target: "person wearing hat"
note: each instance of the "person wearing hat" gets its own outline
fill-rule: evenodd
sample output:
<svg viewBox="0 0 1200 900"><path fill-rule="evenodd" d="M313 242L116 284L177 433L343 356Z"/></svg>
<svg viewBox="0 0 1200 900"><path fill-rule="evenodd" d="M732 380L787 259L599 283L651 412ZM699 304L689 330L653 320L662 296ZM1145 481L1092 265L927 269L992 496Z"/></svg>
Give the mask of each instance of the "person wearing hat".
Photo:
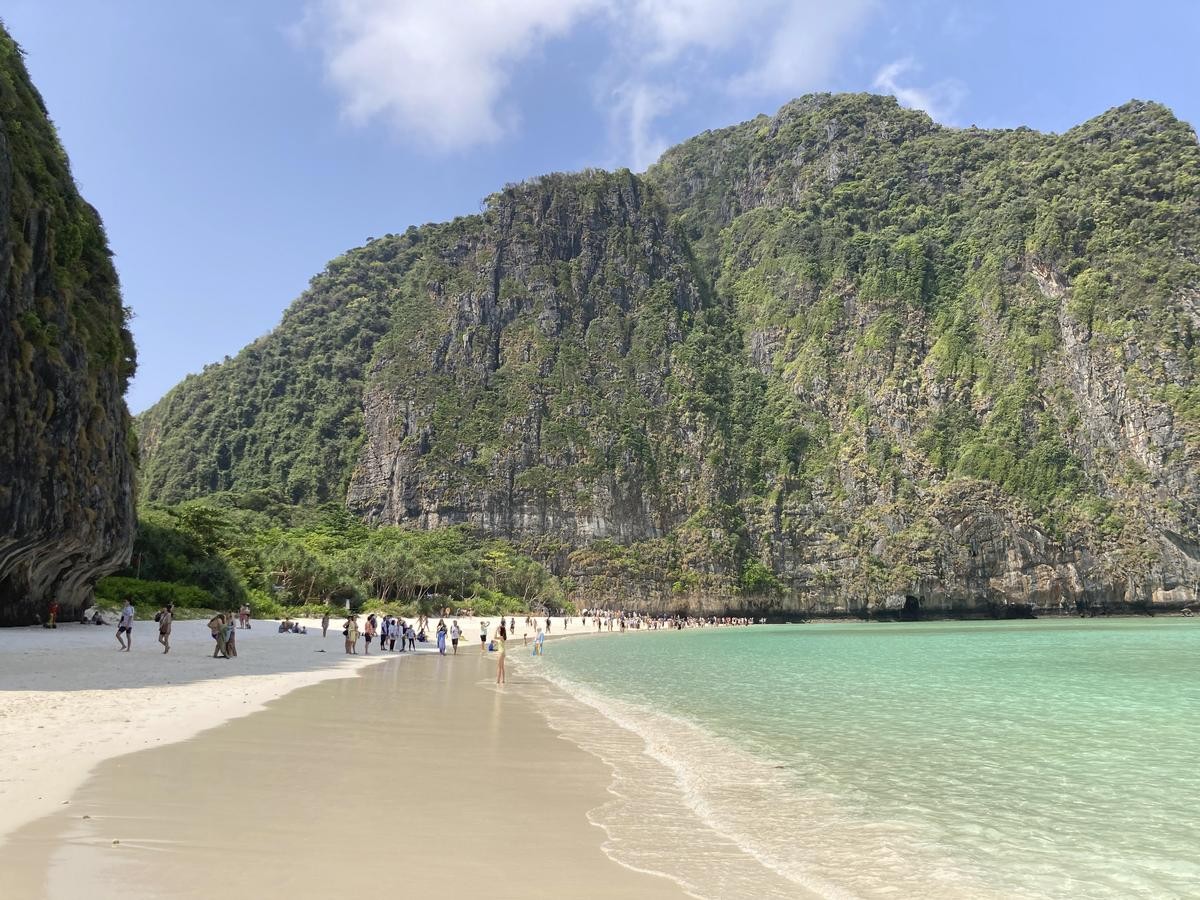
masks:
<svg viewBox="0 0 1200 900"><path fill-rule="evenodd" d="M351 613L347 618L343 632L345 636L345 652L348 654L357 654L356 646L359 635L359 629L357 621L357 615Z"/></svg>

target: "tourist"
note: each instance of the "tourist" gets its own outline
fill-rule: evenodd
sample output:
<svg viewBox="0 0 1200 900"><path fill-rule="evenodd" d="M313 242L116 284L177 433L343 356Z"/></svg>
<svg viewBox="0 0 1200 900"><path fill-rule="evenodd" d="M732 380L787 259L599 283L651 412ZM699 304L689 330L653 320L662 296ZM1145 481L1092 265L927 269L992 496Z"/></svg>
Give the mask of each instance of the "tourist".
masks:
<svg viewBox="0 0 1200 900"><path fill-rule="evenodd" d="M125 603L122 609L116 634L116 637L123 651L127 652L131 649L132 639L132 627L135 616L135 610L130 599L126 599ZM122 635L126 636L124 639Z"/></svg>
<svg viewBox="0 0 1200 900"><path fill-rule="evenodd" d="M173 604L167 603L155 617L159 624L159 636L158 641L164 647L163 654L169 653L170 647L170 637L173 618Z"/></svg>
<svg viewBox="0 0 1200 900"><path fill-rule="evenodd" d="M487 649L487 631L490 623L486 620L481 620L480 625L481 654L486 657Z"/></svg>
<svg viewBox="0 0 1200 900"><path fill-rule="evenodd" d="M416 631L410 622L406 627L406 636L409 649L415 652L415 644L417 636Z"/></svg>
<svg viewBox="0 0 1200 900"><path fill-rule="evenodd" d="M322 638L326 637L330 621L330 616L328 611L326 610L323 615L321 620Z"/></svg>
<svg viewBox="0 0 1200 900"><path fill-rule="evenodd" d="M399 652L406 652L407 634L407 623L403 618L399 618L397 622L397 636L400 642L400 648Z"/></svg>
<svg viewBox="0 0 1200 900"><path fill-rule="evenodd" d="M356 615L352 614L347 617L343 632L345 639L345 650L346 654L357 654L356 644L358 639L359 633L357 619Z"/></svg>
<svg viewBox="0 0 1200 900"><path fill-rule="evenodd" d="M208 625L211 634L215 642L213 657L228 658L225 652L225 642L224 633L225 619L222 614L217 614L209 620Z"/></svg>
<svg viewBox="0 0 1200 900"><path fill-rule="evenodd" d="M237 656L235 630L236 632L236 622L234 613L231 611L227 613L224 628L224 650L226 658L233 658Z"/></svg>
<svg viewBox="0 0 1200 900"><path fill-rule="evenodd" d="M370 614L367 618L364 629L365 645L364 655L369 655L370 645L376 633L377 627L376 618L374 614Z"/></svg>
<svg viewBox="0 0 1200 900"><path fill-rule="evenodd" d="M436 636L438 651L440 655L444 656L446 651L447 628L445 624L444 619L440 619L436 629Z"/></svg>
<svg viewBox="0 0 1200 900"><path fill-rule="evenodd" d="M49 609L49 617L45 627L53 629L57 629L57 619L59 611L59 604L56 598L50 602Z"/></svg>
<svg viewBox="0 0 1200 900"><path fill-rule="evenodd" d="M505 668L506 634L505 628L503 622L497 630L495 640L495 644L497 655L497 675L496 684L505 684Z"/></svg>
<svg viewBox="0 0 1200 900"><path fill-rule="evenodd" d="M457 655L457 647L462 633L457 620L454 621L450 629L450 635L453 655Z"/></svg>
<svg viewBox="0 0 1200 900"><path fill-rule="evenodd" d="M543 630L539 628L535 637L533 655L540 656L544 654L544 646L545 634Z"/></svg>

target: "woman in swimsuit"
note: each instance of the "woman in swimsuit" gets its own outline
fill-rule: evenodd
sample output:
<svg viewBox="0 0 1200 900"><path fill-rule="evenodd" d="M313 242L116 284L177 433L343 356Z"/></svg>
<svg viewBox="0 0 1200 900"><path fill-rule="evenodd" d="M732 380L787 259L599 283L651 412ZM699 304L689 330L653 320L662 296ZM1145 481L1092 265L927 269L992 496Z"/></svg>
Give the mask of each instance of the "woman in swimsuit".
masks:
<svg viewBox="0 0 1200 900"><path fill-rule="evenodd" d="M497 677L496 684L505 684L505 675L506 629L502 623L496 632L495 643L497 658Z"/></svg>

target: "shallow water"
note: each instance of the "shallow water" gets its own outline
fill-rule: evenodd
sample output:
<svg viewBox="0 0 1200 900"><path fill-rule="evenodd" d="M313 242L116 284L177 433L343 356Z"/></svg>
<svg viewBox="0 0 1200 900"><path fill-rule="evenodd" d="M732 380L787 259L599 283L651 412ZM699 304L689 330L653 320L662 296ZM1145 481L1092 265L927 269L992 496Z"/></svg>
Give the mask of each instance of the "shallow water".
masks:
<svg viewBox="0 0 1200 900"><path fill-rule="evenodd" d="M627 634L616 640L555 642L542 660L527 660L571 698L544 704L552 725L614 766L613 800L591 814L609 832L608 853L628 865L670 874L700 896L789 896L803 889L828 897L1196 897L1200 888L1200 623L1175 619L990 623L835 624Z"/></svg>

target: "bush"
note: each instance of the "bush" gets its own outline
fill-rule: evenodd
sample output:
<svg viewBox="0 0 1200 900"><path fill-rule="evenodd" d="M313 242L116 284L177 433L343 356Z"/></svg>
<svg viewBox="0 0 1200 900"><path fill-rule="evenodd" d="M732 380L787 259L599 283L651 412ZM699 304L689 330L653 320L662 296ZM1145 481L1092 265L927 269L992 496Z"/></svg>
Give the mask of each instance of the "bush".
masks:
<svg viewBox="0 0 1200 900"><path fill-rule="evenodd" d="M219 606L211 594L194 586L175 583L114 576L101 579L96 585L95 594L97 605L110 606L122 606L127 599L131 601L140 616L151 614L169 603L175 605L179 619L186 617L185 611L195 610L211 611Z"/></svg>

